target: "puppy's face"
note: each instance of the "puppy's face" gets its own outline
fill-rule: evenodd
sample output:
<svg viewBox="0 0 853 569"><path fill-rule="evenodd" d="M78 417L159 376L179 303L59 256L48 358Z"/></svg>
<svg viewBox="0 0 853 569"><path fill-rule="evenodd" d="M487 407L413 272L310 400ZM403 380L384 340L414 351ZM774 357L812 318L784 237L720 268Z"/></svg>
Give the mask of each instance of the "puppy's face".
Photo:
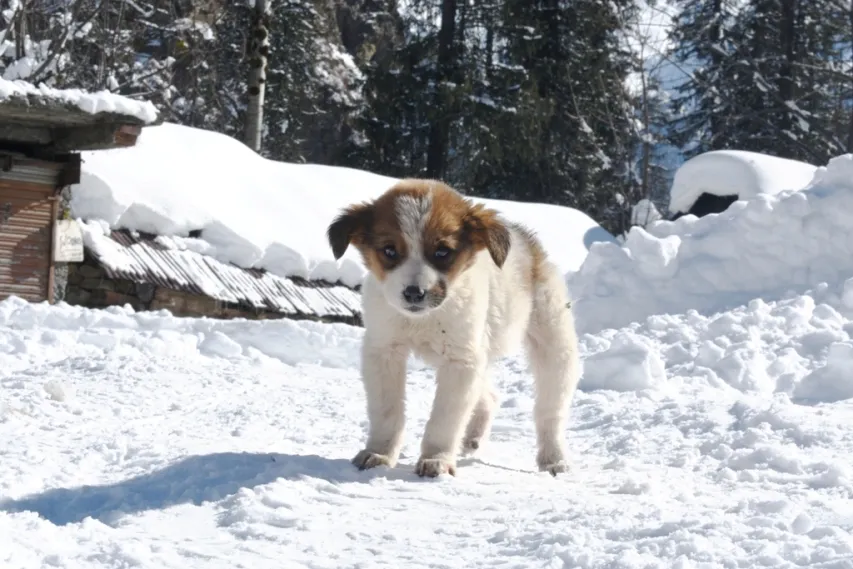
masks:
<svg viewBox="0 0 853 569"><path fill-rule="evenodd" d="M473 264L475 255L485 248L498 267L502 267L509 252L511 236L494 211L472 203L447 185L437 181L410 179L400 182L374 201L348 207L328 226L327 235L335 258L339 260L351 243L358 249L368 269L382 285L384 295L389 304L411 316L423 315L440 306L450 292L461 274Z"/></svg>

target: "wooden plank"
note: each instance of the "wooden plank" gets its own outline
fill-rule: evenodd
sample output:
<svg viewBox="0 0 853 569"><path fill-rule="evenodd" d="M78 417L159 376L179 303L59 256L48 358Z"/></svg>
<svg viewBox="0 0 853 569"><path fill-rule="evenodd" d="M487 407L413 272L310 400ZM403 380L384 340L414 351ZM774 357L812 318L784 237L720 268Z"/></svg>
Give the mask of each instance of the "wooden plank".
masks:
<svg viewBox="0 0 853 569"><path fill-rule="evenodd" d="M33 257L22 259L18 257L5 264L0 265L0 274L8 275L9 274L37 271L47 271L47 265L45 260L41 258ZM0 254L4 254L7 252L3 251Z"/></svg>
<svg viewBox="0 0 853 569"><path fill-rule="evenodd" d="M52 300L53 294L51 262L53 221L58 200L50 198L53 190L47 186L0 180L0 297L6 297L13 294L34 301Z"/></svg>
<svg viewBox="0 0 853 569"><path fill-rule="evenodd" d="M57 219L58 215L58 200L52 200L52 205L51 210L52 218L49 224L49 242L47 247L49 264L47 290L47 297L48 303L53 304L55 295L54 293L55 283L55 264L53 252L56 224L52 221Z"/></svg>
<svg viewBox="0 0 853 569"><path fill-rule="evenodd" d="M0 196L11 196L24 198L32 197L36 195L41 199L52 196L54 191L55 186L46 184L39 184L31 182L12 180L0 178Z"/></svg>

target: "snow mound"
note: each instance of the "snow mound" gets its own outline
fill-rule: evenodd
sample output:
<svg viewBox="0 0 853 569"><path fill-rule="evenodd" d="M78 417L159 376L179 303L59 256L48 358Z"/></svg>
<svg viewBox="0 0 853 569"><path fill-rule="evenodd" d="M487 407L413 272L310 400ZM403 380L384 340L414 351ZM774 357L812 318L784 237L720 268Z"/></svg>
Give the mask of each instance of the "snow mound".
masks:
<svg viewBox="0 0 853 569"><path fill-rule="evenodd" d="M853 357L853 342L835 342L829 346L826 364L803 378L794 391L794 395L797 399L805 401L826 401L830 402L853 399Z"/></svg>
<svg viewBox="0 0 853 569"><path fill-rule="evenodd" d="M669 209L673 213L686 213L703 193L719 196L736 195L740 199L749 199L761 194L774 195L786 190L799 190L811 181L817 168L813 165L793 160L780 158L755 152L732 150L719 150L704 153L687 160L675 173L671 187Z"/></svg>
<svg viewBox="0 0 853 569"><path fill-rule="evenodd" d="M755 298L776 299L825 283L838 285L853 275L853 154L835 157L827 166L818 168L811 183L800 191L786 191L775 195L761 194L747 200L737 202L720 214L702 217L686 216L673 222L661 221L647 228L633 227L622 244L600 243L594 245L579 271L567 277L581 331L593 332L610 327L620 327L654 314L681 313L691 309L706 314L740 305ZM853 304L852 288L841 293L846 302Z"/></svg>
<svg viewBox="0 0 853 569"><path fill-rule="evenodd" d="M0 302L0 327L15 330L48 330L74 333L74 340L97 351L122 351L122 345L128 344L155 358L197 354L227 359L232 359L245 356L271 358L289 365L309 362L333 368L349 367L359 356L361 332L359 328L341 324L325 324L284 319L257 321L238 319L228 320L174 317L167 310L136 312L129 306L114 306L100 311L61 303L55 307L42 303L29 303L17 297L11 297ZM29 349L23 345L14 350L25 352Z"/></svg>
<svg viewBox="0 0 853 569"><path fill-rule="evenodd" d="M829 403L853 399L853 382L850 372L853 367L853 310L845 310L839 299L838 291L823 287L818 291L771 302L756 299L735 309L708 316L691 311L678 315L652 315L626 328L604 330L597 334L582 334L583 374L579 387L586 391L612 391L617 392L715 388L727 393L781 396L801 404Z"/></svg>
<svg viewBox="0 0 853 569"><path fill-rule="evenodd" d="M41 84L37 86L22 80L8 80L0 78L0 100L35 97L43 100L72 105L89 114L110 113L135 117L145 124L150 124L157 120L158 114L156 107L150 101L139 101L104 90L96 92L88 92L78 89L56 89Z"/></svg>
<svg viewBox="0 0 853 569"><path fill-rule="evenodd" d="M631 207L631 225L637 225L644 226L662 219L662 216L654 203L649 199L643 198Z"/></svg>
<svg viewBox="0 0 853 569"><path fill-rule="evenodd" d="M143 129L135 147L84 153L83 170L80 183L72 187L71 214L78 219L105 222L106 228L121 228L169 236L187 236L190 231L201 230L200 240L209 244L205 252L221 261L247 268L265 269L282 277L295 276L358 285L366 271L354 247L339 261L334 260L325 236L326 228L340 209L354 202L372 199L396 183L397 179L349 168L286 163L264 159L235 139L218 133L168 123ZM554 260L564 273L578 269L593 242L615 239L586 214L568 207L474 198L537 231Z"/></svg>
<svg viewBox="0 0 853 569"><path fill-rule="evenodd" d="M653 387L665 380L665 371L664 364L643 337L635 334L623 333L615 337L608 348L585 359L583 380L581 384L581 389L606 389L618 391L633 391Z"/></svg>

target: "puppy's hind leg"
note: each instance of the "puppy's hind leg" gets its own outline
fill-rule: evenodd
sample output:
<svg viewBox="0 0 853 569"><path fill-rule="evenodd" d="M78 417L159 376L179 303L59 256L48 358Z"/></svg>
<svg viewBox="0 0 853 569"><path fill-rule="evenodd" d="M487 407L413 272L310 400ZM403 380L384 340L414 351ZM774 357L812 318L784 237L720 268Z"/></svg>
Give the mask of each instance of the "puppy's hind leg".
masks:
<svg viewBox="0 0 853 569"><path fill-rule="evenodd" d="M401 448L405 426L405 386L408 351L400 347L385 346L377 347L366 341L362 349L362 379L365 389L369 430L366 445L352 460L353 464L362 470L382 465L393 467L397 462Z"/></svg>
<svg viewBox="0 0 853 569"><path fill-rule="evenodd" d="M579 379L579 363L577 337L568 297L562 277L554 267L549 264L543 267L543 279L535 285L532 313L527 332L526 343L528 355L535 381L535 394L534 417L538 444L537 463L540 470L549 472L554 476L568 469L565 447L565 429L570 407Z"/></svg>
<svg viewBox="0 0 853 569"><path fill-rule="evenodd" d="M494 390L488 382L484 382L485 384L468 422L462 446L462 454L467 456L475 453L480 447L490 436L493 419L497 404L497 396Z"/></svg>

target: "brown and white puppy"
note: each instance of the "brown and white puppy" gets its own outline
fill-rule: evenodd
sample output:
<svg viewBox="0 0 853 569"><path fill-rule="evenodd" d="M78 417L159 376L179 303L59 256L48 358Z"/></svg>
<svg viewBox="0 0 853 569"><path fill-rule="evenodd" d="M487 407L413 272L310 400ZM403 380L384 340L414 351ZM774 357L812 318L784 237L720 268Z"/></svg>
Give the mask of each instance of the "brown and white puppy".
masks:
<svg viewBox="0 0 853 569"><path fill-rule="evenodd" d="M352 245L358 249L368 269L362 288L364 330L361 369L366 394L369 431L365 447L352 461L360 469L396 465L404 434L406 363L412 353L436 368L436 395L422 441L416 472L423 477L456 473L456 454L473 452L488 438L497 401L487 371L493 362L525 344L536 384L534 414L538 447L537 462L539 469L555 475L566 470L564 431L569 407L579 379L577 340L563 277L547 258L536 237L520 225L504 221L495 211L474 203L440 181L405 178L372 202L349 206L328 226L327 235L336 260Z"/></svg>

